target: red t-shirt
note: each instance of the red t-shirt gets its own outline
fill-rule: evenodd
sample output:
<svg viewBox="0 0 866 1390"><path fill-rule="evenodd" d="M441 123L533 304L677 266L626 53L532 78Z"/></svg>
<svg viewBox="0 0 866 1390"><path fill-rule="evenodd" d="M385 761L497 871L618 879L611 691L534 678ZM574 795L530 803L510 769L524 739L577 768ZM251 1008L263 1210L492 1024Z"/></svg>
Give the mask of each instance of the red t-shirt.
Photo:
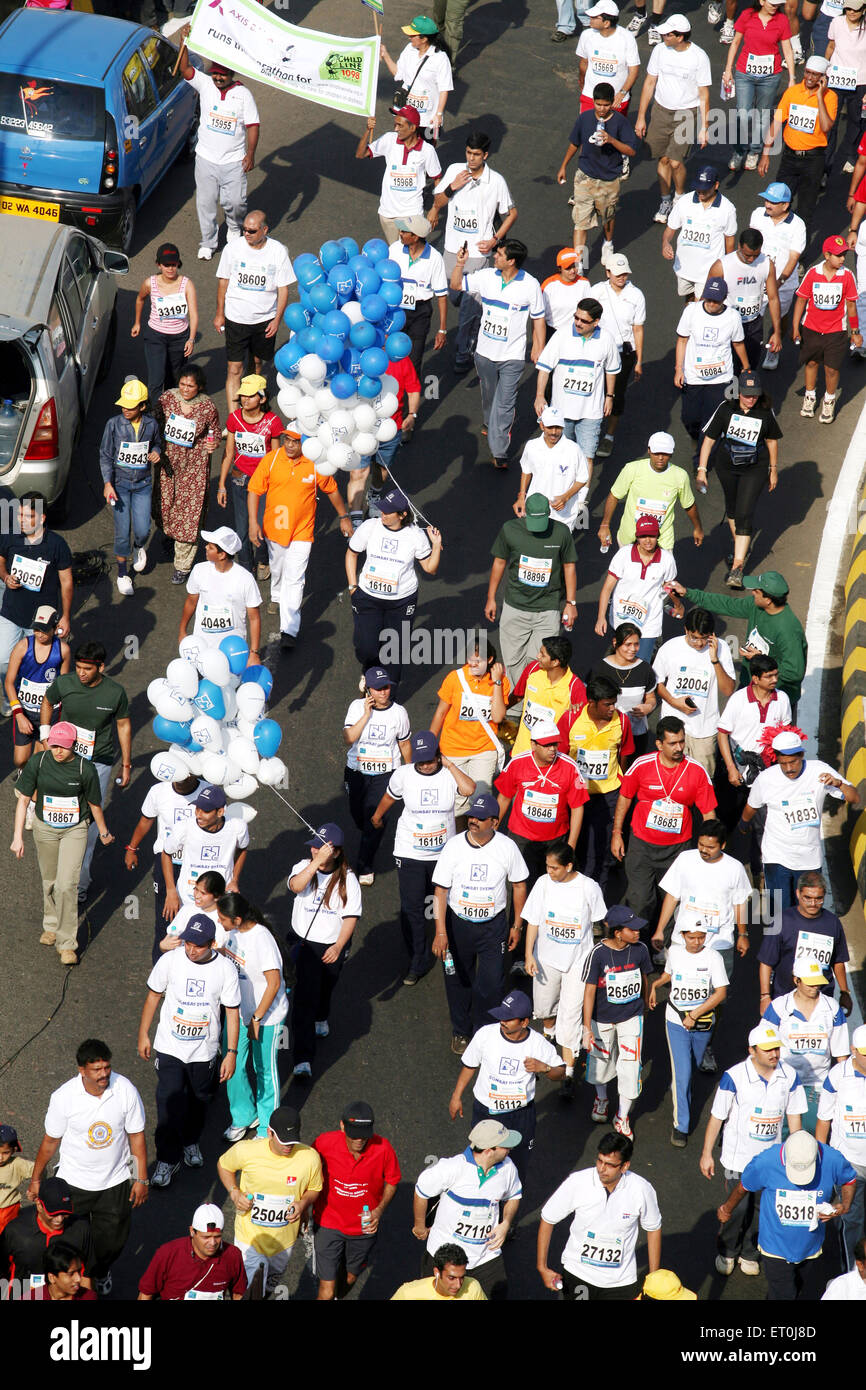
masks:
<svg viewBox="0 0 866 1390"><path fill-rule="evenodd" d="M392 417L398 429L402 428L404 407L406 403L406 392L421 392L420 378L411 360L408 356L400 360L389 364L386 375L393 378L397 382L398 407Z"/></svg>
<svg viewBox="0 0 866 1390"><path fill-rule="evenodd" d="M386 1183L395 1186L401 1182L401 1172L395 1151L389 1141L382 1136L374 1134L360 1155L354 1155L348 1150L345 1133L339 1130L322 1133L313 1143L321 1158L323 1171L323 1187L315 1205L316 1218L321 1226L338 1231L347 1237L364 1235L361 1219L363 1208L366 1204L372 1210L379 1204Z"/></svg>
<svg viewBox="0 0 866 1390"><path fill-rule="evenodd" d="M620 795L634 799L631 826L632 834L650 844L667 846L686 843L691 839L692 829L691 807L696 806L705 817L717 806L717 800L707 773L698 763L688 758L675 768L663 767L658 754L648 754L636 760L621 780Z"/></svg>
<svg viewBox="0 0 866 1390"><path fill-rule="evenodd" d="M514 758L496 780L495 787L504 797L513 797L509 819L509 832L536 841L553 840L567 833L570 822L570 810L588 802L588 792L572 758L559 754L551 767L541 769L530 751Z"/></svg>
<svg viewBox="0 0 866 1390"><path fill-rule="evenodd" d="M857 300L857 287L852 271L843 266L829 281L823 274L823 261L817 266L811 267L801 281L795 296L808 301L802 322L810 330L826 334L844 331L846 316L846 300Z"/></svg>
<svg viewBox="0 0 866 1390"><path fill-rule="evenodd" d="M586 700L586 688L579 676L572 674L569 686L570 706L582 707ZM568 754L569 748L568 731L575 715L571 714L568 707L557 722L561 737L557 748L560 752ZM532 661L524 668L512 692L512 699L525 697L527 680L540 668L538 661Z"/></svg>
<svg viewBox="0 0 866 1390"><path fill-rule="evenodd" d="M736 70L744 74L748 71L750 75L777 74L781 71L780 42L791 37L790 24L784 12L777 12L765 26L755 10L749 9L740 14L735 22L734 29L745 36L736 59ZM768 55L773 55L774 61L772 68L759 60ZM748 65L749 55L754 55L758 61Z"/></svg>
<svg viewBox="0 0 866 1390"><path fill-rule="evenodd" d="M164 1301L183 1300L187 1292L193 1290L202 1293L222 1293L229 1296L246 1292L247 1280L240 1251L236 1245L223 1243L214 1257L202 1260L195 1254L190 1236L186 1235L164 1244L157 1249L139 1283L139 1292Z"/></svg>
<svg viewBox="0 0 866 1390"><path fill-rule="evenodd" d="M251 477L264 456L279 444L282 430L282 421L272 412L266 411L258 422L252 424L246 421L238 408L230 414L226 423L227 431L234 433L236 449L234 464L239 471ZM259 436L264 443L260 446L238 439L238 433Z"/></svg>

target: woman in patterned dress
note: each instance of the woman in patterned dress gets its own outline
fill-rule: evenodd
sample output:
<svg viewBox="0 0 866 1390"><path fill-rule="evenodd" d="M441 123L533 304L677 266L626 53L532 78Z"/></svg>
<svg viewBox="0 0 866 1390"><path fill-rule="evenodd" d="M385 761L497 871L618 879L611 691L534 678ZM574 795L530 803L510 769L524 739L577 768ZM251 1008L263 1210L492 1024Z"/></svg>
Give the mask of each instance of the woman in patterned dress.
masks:
<svg viewBox="0 0 866 1390"><path fill-rule="evenodd" d="M161 525L164 535L175 541L173 584L184 584L195 561L200 522L205 508L210 477L210 458L220 438L220 423L217 409L207 394L204 374L197 365L183 368L177 387L165 392L158 400L169 468L162 467L159 478Z"/></svg>

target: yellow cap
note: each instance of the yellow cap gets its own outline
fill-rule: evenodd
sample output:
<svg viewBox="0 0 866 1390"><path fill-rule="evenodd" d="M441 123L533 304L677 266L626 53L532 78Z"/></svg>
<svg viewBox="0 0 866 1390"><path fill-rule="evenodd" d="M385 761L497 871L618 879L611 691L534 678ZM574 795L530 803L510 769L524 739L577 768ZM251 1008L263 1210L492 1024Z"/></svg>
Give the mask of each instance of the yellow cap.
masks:
<svg viewBox="0 0 866 1390"><path fill-rule="evenodd" d="M125 382L121 390L120 396L115 402L119 407L130 409L134 408L148 399L148 392L146 386L139 380L133 379Z"/></svg>
<svg viewBox="0 0 866 1390"><path fill-rule="evenodd" d="M647 1275L643 1285L643 1297L659 1301L697 1301L697 1295L684 1287L675 1272L665 1269L659 1269Z"/></svg>
<svg viewBox="0 0 866 1390"><path fill-rule="evenodd" d="M238 396L251 396L259 393L266 394L267 388L267 383L265 378L256 374L250 374L242 379L239 386L238 391Z"/></svg>

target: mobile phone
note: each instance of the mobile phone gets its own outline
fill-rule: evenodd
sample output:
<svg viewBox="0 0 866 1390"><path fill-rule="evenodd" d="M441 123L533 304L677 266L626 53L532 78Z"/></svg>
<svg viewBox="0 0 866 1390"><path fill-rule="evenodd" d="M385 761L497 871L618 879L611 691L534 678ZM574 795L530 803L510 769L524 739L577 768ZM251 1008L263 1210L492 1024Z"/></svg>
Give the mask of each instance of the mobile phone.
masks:
<svg viewBox="0 0 866 1390"><path fill-rule="evenodd" d="M462 252L468 254L468 241L464 241L462 248Z"/></svg>
<svg viewBox="0 0 866 1390"><path fill-rule="evenodd" d="M692 698L688 696L684 697L684 702L690 709L697 709L696 705Z"/></svg>

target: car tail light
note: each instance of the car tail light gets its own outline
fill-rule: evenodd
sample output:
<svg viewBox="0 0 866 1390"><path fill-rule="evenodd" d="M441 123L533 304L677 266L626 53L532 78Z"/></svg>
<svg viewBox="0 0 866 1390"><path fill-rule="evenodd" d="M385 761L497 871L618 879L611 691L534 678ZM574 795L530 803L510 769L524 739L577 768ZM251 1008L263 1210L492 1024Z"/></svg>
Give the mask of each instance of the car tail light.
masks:
<svg viewBox="0 0 866 1390"><path fill-rule="evenodd" d="M119 163L119 151L116 126L113 118L107 111L106 116L104 148L101 179L101 191L109 192L114 190L117 186Z"/></svg>
<svg viewBox="0 0 866 1390"><path fill-rule="evenodd" d="M25 454L25 460L48 460L56 458L59 453L59 437L57 415L54 398L50 398L40 409L32 436Z"/></svg>

